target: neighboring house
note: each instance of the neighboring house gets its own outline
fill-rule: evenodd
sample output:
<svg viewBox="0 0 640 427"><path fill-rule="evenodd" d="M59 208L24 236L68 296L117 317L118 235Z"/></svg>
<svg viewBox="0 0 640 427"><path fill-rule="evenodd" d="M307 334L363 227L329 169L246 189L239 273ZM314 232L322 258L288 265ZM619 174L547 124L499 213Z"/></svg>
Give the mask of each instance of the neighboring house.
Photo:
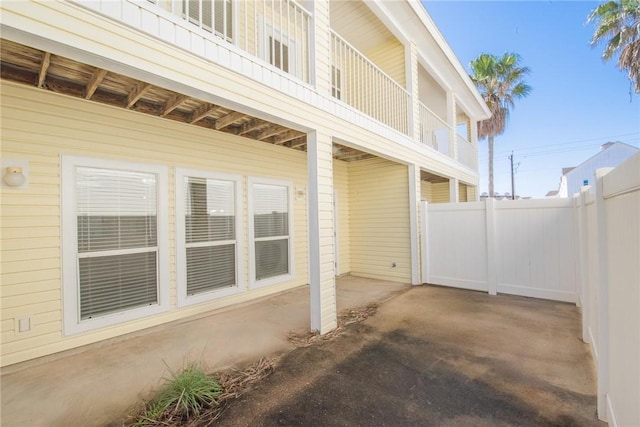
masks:
<svg viewBox="0 0 640 427"><path fill-rule="evenodd" d="M39 2L15 1L1 2L2 230L2 366L9 365L130 333L307 284L311 290L311 328L324 333L336 327L335 275L346 274L420 284L419 202L477 200L478 173L476 123L490 114L468 76L419 1L207 1L80 0Z"/></svg>
<svg viewBox="0 0 640 427"><path fill-rule="evenodd" d="M619 142L607 142L601 146L600 152L596 154L576 167L571 167L563 168L557 197L571 197L575 194L580 192L580 188L584 185L592 185L595 171L600 168L609 167L616 167L640 151L638 148Z"/></svg>

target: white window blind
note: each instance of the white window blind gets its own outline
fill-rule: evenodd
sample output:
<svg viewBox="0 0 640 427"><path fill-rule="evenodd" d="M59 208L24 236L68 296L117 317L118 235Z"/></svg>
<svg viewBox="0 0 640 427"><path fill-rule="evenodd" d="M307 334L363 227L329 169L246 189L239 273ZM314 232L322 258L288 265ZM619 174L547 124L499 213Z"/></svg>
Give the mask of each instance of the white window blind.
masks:
<svg viewBox="0 0 640 427"><path fill-rule="evenodd" d="M235 181L230 181L192 177L184 177L185 211L186 286L187 295L191 295L236 286L236 218L235 203L236 185Z"/></svg>
<svg viewBox="0 0 640 427"><path fill-rule="evenodd" d="M277 185L254 183L252 188L253 194L253 221L255 252L255 280L260 280L290 273L289 254L290 225L289 220L289 187L285 185Z"/></svg>
<svg viewBox="0 0 640 427"><path fill-rule="evenodd" d="M77 167L75 171L77 230L77 251L80 319L84 320L137 307L158 304L158 212L156 175L152 173L135 172L89 167Z"/></svg>

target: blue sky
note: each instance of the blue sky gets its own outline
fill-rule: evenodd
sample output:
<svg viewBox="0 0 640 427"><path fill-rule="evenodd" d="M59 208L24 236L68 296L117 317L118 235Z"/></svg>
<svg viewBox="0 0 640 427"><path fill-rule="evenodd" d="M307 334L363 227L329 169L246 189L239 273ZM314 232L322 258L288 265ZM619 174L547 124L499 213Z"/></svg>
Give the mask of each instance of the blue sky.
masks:
<svg viewBox="0 0 640 427"><path fill-rule="evenodd" d="M496 193L511 192L509 155L513 149L515 164L519 163L515 177L516 194L523 196L542 197L550 190L557 189L562 167L575 166L598 152L601 145L609 141L620 141L640 148L640 96L634 94L630 99L628 78L615 65L615 59L605 64L601 59L602 48L591 49L589 42L595 26L585 24L587 15L600 3L588 1L442 1L422 0L426 9L467 71L471 60L484 52L498 55L510 51L521 54L522 64L532 68L527 81L533 88L529 97L519 101L512 113L505 133L495 138L494 172ZM480 192L488 191L488 154L486 139L480 141L479 151L480 175Z"/></svg>

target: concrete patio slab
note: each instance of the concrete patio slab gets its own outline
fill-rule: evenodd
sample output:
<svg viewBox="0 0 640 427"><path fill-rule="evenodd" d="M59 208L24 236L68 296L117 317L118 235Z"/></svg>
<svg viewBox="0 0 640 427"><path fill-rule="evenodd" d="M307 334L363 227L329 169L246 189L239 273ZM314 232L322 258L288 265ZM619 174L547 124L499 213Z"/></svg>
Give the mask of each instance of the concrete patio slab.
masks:
<svg viewBox="0 0 640 427"><path fill-rule="evenodd" d="M1 408L0 419L3 427L44 426L102 426L112 422L118 426L132 404L149 396L167 373L168 367L176 371L188 361L202 361L211 371L245 365L265 356L280 354L294 348L287 338L289 331L304 332L310 328L309 299L309 288L305 286L286 292L189 320L163 325L132 336L88 347L82 351L58 355L5 368L0 379ZM337 298L338 310L359 307L371 302L381 302L409 287L403 284L348 276L337 280Z"/></svg>
<svg viewBox="0 0 640 427"><path fill-rule="evenodd" d="M332 340L292 351L283 357L272 375L238 400L232 402L218 421L219 425L238 426L308 425L319 426L430 426L454 427L465 426L605 426L596 419L595 375L588 347L580 339L580 320L578 308L569 304L503 295L493 296L477 292L430 286L415 287L382 305L376 315L359 324L349 326L344 334Z"/></svg>

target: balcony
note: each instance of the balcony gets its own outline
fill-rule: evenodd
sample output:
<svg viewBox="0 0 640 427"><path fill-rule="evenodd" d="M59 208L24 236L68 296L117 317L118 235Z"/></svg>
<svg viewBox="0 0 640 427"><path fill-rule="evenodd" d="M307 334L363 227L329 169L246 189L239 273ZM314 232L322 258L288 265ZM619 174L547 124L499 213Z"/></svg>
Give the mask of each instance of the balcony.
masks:
<svg viewBox="0 0 640 427"><path fill-rule="evenodd" d="M408 92L399 84L339 35L332 30L331 35L331 93L333 97L340 100L404 134L409 134L409 108L410 97Z"/></svg>
<svg viewBox="0 0 640 427"><path fill-rule="evenodd" d="M447 120L447 94L441 81L437 81L419 64L418 83L420 103L416 103L406 88L407 82L405 47L363 1L330 1L330 28L327 29L329 75L315 75L313 59L324 62L314 54L313 13L295 0L261 0L249 1L227 0L116 0L107 1L75 0L79 4L190 52L297 98L321 105L314 82L324 80L328 96L394 130L412 138L475 170L476 161L475 146L454 132ZM414 108L418 108L419 135L414 135L411 119L414 115ZM315 36L321 40L326 36L320 33Z"/></svg>
<svg viewBox="0 0 640 427"><path fill-rule="evenodd" d="M76 0L75 2L185 49L216 62L237 66L248 53L252 58L251 70L243 63L244 69L255 75L262 66L306 83L311 81L309 38L312 13L293 0L262 0L256 1L212 0L149 0L145 1L127 0L96 1L86 0ZM257 58L262 61L253 62Z"/></svg>

